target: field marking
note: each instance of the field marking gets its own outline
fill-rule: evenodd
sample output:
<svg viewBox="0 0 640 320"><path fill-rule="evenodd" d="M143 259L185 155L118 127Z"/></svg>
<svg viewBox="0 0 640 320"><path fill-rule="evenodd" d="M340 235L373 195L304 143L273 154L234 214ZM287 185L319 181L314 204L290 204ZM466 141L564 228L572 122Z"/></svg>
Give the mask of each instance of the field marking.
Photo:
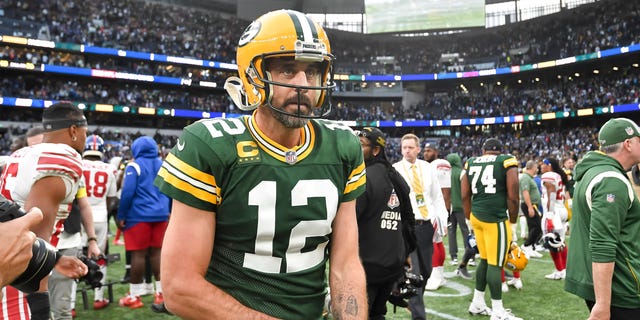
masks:
<svg viewBox="0 0 640 320"><path fill-rule="evenodd" d="M451 289L458 292L456 293L439 293L436 291L431 291L425 290L423 296L438 297L460 297L469 295L472 293L472 289L465 285L452 280L448 280L443 286Z"/></svg>
<svg viewBox="0 0 640 320"><path fill-rule="evenodd" d="M465 318L459 318L455 316L448 314L439 312L435 310L431 309L425 308L425 312L428 314L434 315L444 319L455 320L465 320Z"/></svg>

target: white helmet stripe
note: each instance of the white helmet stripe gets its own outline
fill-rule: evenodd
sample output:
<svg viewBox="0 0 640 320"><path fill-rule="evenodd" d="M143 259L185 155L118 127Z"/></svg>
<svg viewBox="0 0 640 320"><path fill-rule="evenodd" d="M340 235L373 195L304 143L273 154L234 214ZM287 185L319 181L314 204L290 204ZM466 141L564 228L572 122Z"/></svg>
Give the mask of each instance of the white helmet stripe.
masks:
<svg viewBox="0 0 640 320"><path fill-rule="evenodd" d="M292 13L292 19L294 20L294 24L299 24L302 30L302 34L303 38L302 41L307 42L313 42L314 38L314 33L311 25L308 17L300 12L294 11L289 11L289 13Z"/></svg>

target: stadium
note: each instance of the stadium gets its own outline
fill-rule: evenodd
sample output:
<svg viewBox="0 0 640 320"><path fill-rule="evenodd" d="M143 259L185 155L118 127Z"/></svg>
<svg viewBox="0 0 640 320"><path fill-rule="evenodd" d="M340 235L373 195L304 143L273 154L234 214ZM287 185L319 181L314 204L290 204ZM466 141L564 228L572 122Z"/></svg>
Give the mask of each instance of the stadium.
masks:
<svg viewBox="0 0 640 320"><path fill-rule="evenodd" d="M152 136L165 155L174 147L183 127L205 118L235 118L247 113L235 106L223 88L226 79L237 74L235 49L241 33L254 18L273 9L287 8L307 13L327 30L336 60L333 71L336 87L331 97L333 110L327 118L345 123L351 128L378 127L389 136L386 153L392 163L401 159L400 137L408 132L437 145L441 155L456 152L464 159L481 154L482 142L491 137L499 138L523 166L528 161L548 157L579 160L587 151L598 149L597 130L613 116L640 121L640 3L621 0L562 0L541 2L531 5L522 0L450 1L233 1L229 0L103 1L11 0L0 2L0 156L10 155L28 129L40 124L43 110L58 101L69 101L85 110L90 132L105 138L105 158L124 157L133 140L143 135ZM584 301L564 291L562 281L546 281L543 275L554 267L548 253L541 259L532 259L523 276L524 288L503 293L504 303L523 319L577 319L589 316ZM445 267L448 284L439 290L424 294L429 319L469 319L467 309L475 282L456 277L454 268L447 261ZM172 316L153 313L147 308L131 310L113 304L104 310L84 309L80 290L76 300L77 319L168 319ZM119 282L124 273L123 262L117 262L108 270L115 300L127 292L128 286ZM409 311L389 305L388 319L411 319ZM111 251L123 253L122 246L111 246ZM415 7L392 8L400 3ZM419 15L432 17L426 24Z"/></svg>

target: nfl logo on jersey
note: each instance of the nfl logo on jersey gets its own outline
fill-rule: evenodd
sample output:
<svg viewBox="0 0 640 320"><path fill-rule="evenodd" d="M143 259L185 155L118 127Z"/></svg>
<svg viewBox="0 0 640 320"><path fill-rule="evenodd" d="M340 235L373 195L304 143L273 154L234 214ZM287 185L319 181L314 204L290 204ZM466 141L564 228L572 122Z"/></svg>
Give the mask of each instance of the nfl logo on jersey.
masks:
<svg viewBox="0 0 640 320"><path fill-rule="evenodd" d="M295 151L291 150L290 150L286 152L285 157L285 161L290 164L293 164L297 162L297 155Z"/></svg>
<svg viewBox="0 0 640 320"><path fill-rule="evenodd" d="M615 195L613 194L607 194L606 200L608 201L606 202L613 203L615 200Z"/></svg>

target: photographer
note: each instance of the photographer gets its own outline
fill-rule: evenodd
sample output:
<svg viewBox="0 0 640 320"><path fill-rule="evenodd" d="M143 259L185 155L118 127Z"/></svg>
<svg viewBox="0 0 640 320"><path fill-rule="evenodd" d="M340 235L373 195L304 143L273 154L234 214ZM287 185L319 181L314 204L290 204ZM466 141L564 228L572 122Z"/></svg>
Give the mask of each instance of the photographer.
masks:
<svg viewBox="0 0 640 320"><path fill-rule="evenodd" d="M7 285L24 272L32 256L32 246L35 240L35 233L28 231L43 220L43 216L41 210L33 206L26 216L3 223L0 223L0 258L0 287ZM2 293L0 290L0 301L2 297Z"/></svg>

